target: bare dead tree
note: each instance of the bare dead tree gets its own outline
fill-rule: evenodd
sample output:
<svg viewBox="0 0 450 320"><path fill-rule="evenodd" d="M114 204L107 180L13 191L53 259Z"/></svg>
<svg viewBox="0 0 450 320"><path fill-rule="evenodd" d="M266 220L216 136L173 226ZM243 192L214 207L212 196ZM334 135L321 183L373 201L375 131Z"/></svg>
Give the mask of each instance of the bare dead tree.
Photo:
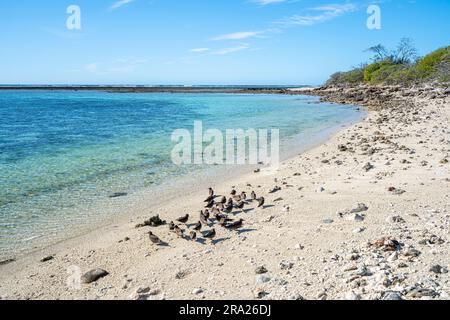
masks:
<svg viewBox="0 0 450 320"><path fill-rule="evenodd" d="M408 64L416 60L417 58L417 49L415 48L413 40L409 38L402 38L393 54L393 61L399 64Z"/></svg>
<svg viewBox="0 0 450 320"><path fill-rule="evenodd" d="M385 47L379 43L378 45L371 47L365 50L365 52L372 52L374 55L375 56L371 59L375 62L382 61L390 58L390 54L386 47Z"/></svg>

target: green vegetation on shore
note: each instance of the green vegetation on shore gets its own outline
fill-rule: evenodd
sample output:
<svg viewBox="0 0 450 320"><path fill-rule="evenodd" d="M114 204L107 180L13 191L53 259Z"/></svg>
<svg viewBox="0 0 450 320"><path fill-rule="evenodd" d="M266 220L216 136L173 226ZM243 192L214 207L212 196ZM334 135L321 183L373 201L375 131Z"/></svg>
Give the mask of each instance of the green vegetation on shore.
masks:
<svg viewBox="0 0 450 320"><path fill-rule="evenodd" d="M413 45L411 40L406 38L401 40L396 49L392 50L387 50L384 46L380 45L372 47L367 50L374 54L371 63L365 63L346 72L338 72L332 75L326 84L329 85L343 85L368 84L405 85L407 86L417 84L429 83L450 84L450 46L439 49L421 58L417 58L417 52Z"/></svg>

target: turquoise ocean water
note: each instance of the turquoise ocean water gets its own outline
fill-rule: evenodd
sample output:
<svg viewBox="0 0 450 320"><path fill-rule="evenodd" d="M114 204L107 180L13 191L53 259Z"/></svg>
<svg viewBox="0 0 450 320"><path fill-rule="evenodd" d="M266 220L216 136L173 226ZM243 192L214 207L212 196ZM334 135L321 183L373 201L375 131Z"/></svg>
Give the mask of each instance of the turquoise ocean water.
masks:
<svg viewBox="0 0 450 320"><path fill-rule="evenodd" d="M107 221L109 217L102 214L101 203L117 192L132 194L148 188L157 188L162 182L191 173L196 170L207 170L203 167L187 166L178 167L171 163L170 156L174 143L170 140L173 130L181 128L192 130L195 119L203 121L204 129L213 128L222 129L279 128L282 141L290 141L289 149L310 144L324 132L335 129L360 119L363 115L356 107L319 103L317 98L305 96L225 94L176 94L158 93L126 94L99 92L51 91L1 91L0 96L0 259L13 257L30 250L83 232L84 227L94 222L100 223Z"/></svg>

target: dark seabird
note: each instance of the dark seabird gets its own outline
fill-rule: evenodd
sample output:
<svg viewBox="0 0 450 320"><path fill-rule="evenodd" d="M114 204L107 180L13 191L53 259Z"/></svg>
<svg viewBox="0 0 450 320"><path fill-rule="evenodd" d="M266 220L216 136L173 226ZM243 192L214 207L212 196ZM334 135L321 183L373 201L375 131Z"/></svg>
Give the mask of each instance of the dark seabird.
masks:
<svg viewBox="0 0 450 320"><path fill-rule="evenodd" d="M225 208L224 203L220 203L222 202L218 203L217 202L216 206L219 210L223 210Z"/></svg>
<svg viewBox="0 0 450 320"><path fill-rule="evenodd" d="M236 208L242 210L243 210L244 206L245 206L245 202L242 201L240 202L237 204L236 203Z"/></svg>
<svg viewBox="0 0 450 320"><path fill-rule="evenodd" d="M224 214L219 213L214 216L217 221L219 221L223 219L227 219L227 221L231 221L232 220L228 219L228 216Z"/></svg>
<svg viewBox="0 0 450 320"><path fill-rule="evenodd" d="M225 227L227 223L232 221L231 219L224 215L219 215L221 216L218 216L219 225L223 227Z"/></svg>
<svg viewBox="0 0 450 320"><path fill-rule="evenodd" d="M265 200L264 196L263 198L262 196L258 201L258 208L264 206Z"/></svg>
<svg viewBox="0 0 450 320"><path fill-rule="evenodd" d="M175 233L181 238L185 237L184 236L184 230L180 228L177 226L175 226Z"/></svg>
<svg viewBox="0 0 450 320"><path fill-rule="evenodd" d="M200 231L202 227L202 223L200 221L194 225L193 229L196 231Z"/></svg>
<svg viewBox="0 0 450 320"><path fill-rule="evenodd" d="M241 196L237 195L238 196L233 196L233 198L234 202L238 202L242 201Z"/></svg>
<svg viewBox="0 0 450 320"><path fill-rule="evenodd" d="M241 199L245 201L247 197L246 192L243 191L240 196Z"/></svg>
<svg viewBox="0 0 450 320"><path fill-rule="evenodd" d="M213 189L211 188L209 188L209 196L214 196L214 194L215 194Z"/></svg>
<svg viewBox="0 0 450 320"><path fill-rule="evenodd" d="M203 237L212 241L216 235L216 233L215 229L211 229L213 230L206 231L203 235Z"/></svg>
<svg viewBox="0 0 450 320"><path fill-rule="evenodd" d="M189 219L189 214L184 215L186 216L181 217L178 219L177 220L178 222L183 223L185 224Z"/></svg>
<svg viewBox="0 0 450 320"><path fill-rule="evenodd" d="M251 194L251 199L254 200L258 199L257 198L257 196L255 192L253 190Z"/></svg>
<svg viewBox="0 0 450 320"><path fill-rule="evenodd" d="M153 244L160 245L162 244L162 241L155 235L151 232L147 233L149 234L149 238Z"/></svg>
<svg viewBox="0 0 450 320"><path fill-rule="evenodd" d="M231 230L235 230L240 229L243 225L243 221L245 220L241 219L238 221L236 221L225 226L225 228Z"/></svg>
<svg viewBox="0 0 450 320"><path fill-rule="evenodd" d="M229 203L228 203L223 211L229 213L233 210L233 202Z"/></svg>
<svg viewBox="0 0 450 320"><path fill-rule="evenodd" d="M237 191L233 189L230 194L232 195L230 196L235 196L237 193Z"/></svg>
<svg viewBox="0 0 450 320"><path fill-rule="evenodd" d="M197 236L196 232L195 231L191 231L190 234L191 241L192 240L196 240Z"/></svg>
<svg viewBox="0 0 450 320"><path fill-rule="evenodd" d="M208 218L205 218L207 217L203 214L200 214L200 222L205 225L208 225Z"/></svg>
<svg viewBox="0 0 450 320"><path fill-rule="evenodd" d="M227 220L226 222L226 218L222 217L223 218L218 217L216 218L218 222L218 223L221 227L225 227Z"/></svg>
<svg viewBox="0 0 450 320"><path fill-rule="evenodd" d="M172 220L169 224L169 230L173 231L175 229L175 225L173 221Z"/></svg>
<svg viewBox="0 0 450 320"><path fill-rule="evenodd" d="M212 208L214 205L214 199L210 201L209 201L207 205L206 204L205 208Z"/></svg>
<svg viewBox="0 0 450 320"><path fill-rule="evenodd" d="M225 204L227 201L226 196L223 196L220 202L220 203Z"/></svg>

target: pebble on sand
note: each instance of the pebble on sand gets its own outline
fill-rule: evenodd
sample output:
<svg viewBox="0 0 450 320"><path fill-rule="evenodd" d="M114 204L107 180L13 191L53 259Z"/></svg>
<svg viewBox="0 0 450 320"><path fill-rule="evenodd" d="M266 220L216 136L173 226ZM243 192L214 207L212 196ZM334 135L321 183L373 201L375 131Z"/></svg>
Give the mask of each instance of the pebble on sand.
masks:
<svg viewBox="0 0 450 320"><path fill-rule="evenodd" d="M270 276L266 275L267 274L264 274L257 276L255 280L256 284L263 284L269 282L271 280Z"/></svg>
<svg viewBox="0 0 450 320"><path fill-rule="evenodd" d="M87 284L94 282L95 282L101 278L105 277L110 274L109 273L103 269L97 268L98 269L94 269L84 274L81 278L82 283Z"/></svg>
<svg viewBox="0 0 450 320"><path fill-rule="evenodd" d="M203 289L199 288L195 288L194 290L193 288L192 294L197 295L198 295L204 292Z"/></svg>
<svg viewBox="0 0 450 320"><path fill-rule="evenodd" d="M46 262L50 261L54 259L54 256L50 255L51 256L47 256L41 259L40 262Z"/></svg>
<svg viewBox="0 0 450 320"><path fill-rule="evenodd" d="M267 273L269 271L263 266L259 266L261 267L257 267L255 270L255 273L258 274L258 275Z"/></svg>

